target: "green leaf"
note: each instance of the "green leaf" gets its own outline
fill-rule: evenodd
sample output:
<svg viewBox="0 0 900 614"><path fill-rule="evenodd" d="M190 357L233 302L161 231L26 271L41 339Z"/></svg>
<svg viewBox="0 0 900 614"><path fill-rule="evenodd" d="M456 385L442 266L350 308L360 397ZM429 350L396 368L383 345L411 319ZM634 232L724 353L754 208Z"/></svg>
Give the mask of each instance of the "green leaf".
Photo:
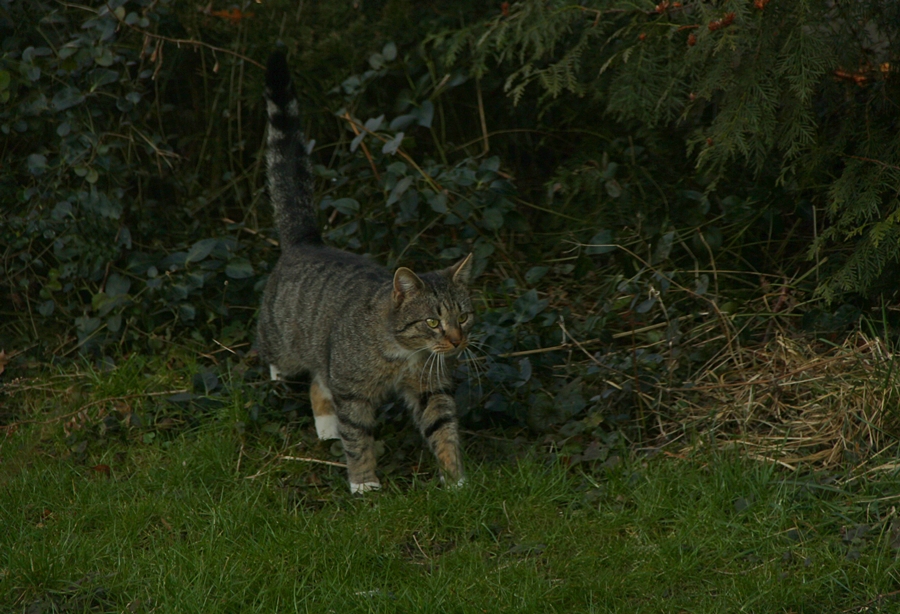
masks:
<svg viewBox="0 0 900 614"><path fill-rule="evenodd" d="M105 67L111 66L114 62L115 58L112 52L109 48L99 48L99 53L95 49L95 54L94 61L99 65Z"/></svg>
<svg viewBox="0 0 900 614"><path fill-rule="evenodd" d="M660 239L653 254L652 260L652 264L656 265L668 259L673 246L675 235L675 231L671 231L664 234Z"/></svg>
<svg viewBox="0 0 900 614"><path fill-rule="evenodd" d="M189 251L185 260L185 264L192 262L199 262L206 259L219 242L219 239L215 238L207 238L194 243Z"/></svg>
<svg viewBox="0 0 900 614"><path fill-rule="evenodd" d="M359 211L360 210L360 206L359 202L352 198L340 198L330 203L335 209L344 214L349 215Z"/></svg>
<svg viewBox="0 0 900 614"><path fill-rule="evenodd" d="M405 114L395 117L390 123L388 128L392 131L402 131L417 123L418 119L417 115L411 114Z"/></svg>
<svg viewBox="0 0 900 614"><path fill-rule="evenodd" d="M397 202L400 198L407 190L413 182L413 177L404 177L398 181L392 190L386 203L387 207Z"/></svg>
<svg viewBox="0 0 900 614"><path fill-rule="evenodd" d="M422 105L413 112L417 119L418 125L427 128L431 128L434 114L434 104L429 100L425 100Z"/></svg>
<svg viewBox="0 0 900 614"><path fill-rule="evenodd" d="M513 305L516 323L524 323L532 320L545 309L549 301L546 299L538 299L537 290L531 289L518 298Z"/></svg>
<svg viewBox="0 0 900 614"><path fill-rule="evenodd" d="M85 97L78 88L70 87L64 87L55 94L51 103L53 107L56 111L62 111L80 104L85 101Z"/></svg>
<svg viewBox="0 0 900 614"><path fill-rule="evenodd" d="M131 280L116 273L112 273L107 280L105 287L105 293L111 298L127 295L128 292L131 286Z"/></svg>
<svg viewBox="0 0 900 614"><path fill-rule="evenodd" d="M584 251L587 255L604 254L615 251L616 247L613 243L612 231L608 230L602 230L594 235L588 243Z"/></svg>
<svg viewBox="0 0 900 614"><path fill-rule="evenodd" d="M526 283L532 285L538 282L549 271L549 267L545 266L536 266L529 269L525 274L525 279Z"/></svg>
<svg viewBox="0 0 900 614"><path fill-rule="evenodd" d="M250 277L254 275L254 270L249 260L241 257L236 257L229 261L225 268L225 272L228 277L234 279L242 279Z"/></svg>
<svg viewBox="0 0 900 614"><path fill-rule="evenodd" d="M383 123L385 115L383 114L375 118L371 118L366 121L364 125L366 129L370 132L374 132L380 129Z"/></svg>
<svg viewBox="0 0 900 614"><path fill-rule="evenodd" d="M575 379L562 388L557 394L554 400L555 407L561 412L569 417L573 417L580 412L586 407L586 402L582 394L582 383L580 379Z"/></svg>
<svg viewBox="0 0 900 614"><path fill-rule="evenodd" d="M384 45L381 53L384 59L389 62L395 60L397 56L397 48L395 42L389 42Z"/></svg>
<svg viewBox="0 0 900 614"><path fill-rule="evenodd" d="M370 65L374 70L378 70L384 67L385 59L383 55L379 53L375 53L370 55L368 60Z"/></svg>
<svg viewBox="0 0 900 614"><path fill-rule="evenodd" d="M43 174L47 167L47 157L41 154L30 154L26 160L28 169L33 175L38 176Z"/></svg>
<svg viewBox="0 0 900 614"><path fill-rule="evenodd" d="M94 91L102 86L114 83L119 80L119 72L105 68L98 68L93 70L88 74L88 78L91 83L91 91Z"/></svg>
<svg viewBox="0 0 900 614"><path fill-rule="evenodd" d="M504 219L501 210L495 207L492 207L485 210L483 215L482 226L487 229L496 231L502 228Z"/></svg>
<svg viewBox="0 0 900 614"><path fill-rule="evenodd" d="M402 132L398 132L392 140L384 144L382 148L382 153L391 155L396 153L399 149L402 143L404 136L404 132L400 131Z"/></svg>
<svg viewBox="0 0 900 614"><path fill-rule="evenodd" d="M448 213L447 202L447 197L445 193L439 192L428 197L427 201L432 210L440 214Z"/></svg>

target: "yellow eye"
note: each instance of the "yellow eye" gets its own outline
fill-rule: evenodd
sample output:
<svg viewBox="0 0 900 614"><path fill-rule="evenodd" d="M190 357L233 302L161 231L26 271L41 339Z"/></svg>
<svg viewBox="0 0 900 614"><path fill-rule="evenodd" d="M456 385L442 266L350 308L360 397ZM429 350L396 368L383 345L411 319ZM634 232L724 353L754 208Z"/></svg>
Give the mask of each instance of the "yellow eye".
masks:
<svg viewBox="0 0 900 614"><path fill-rule="evenodd" d="M459 323L464 323L468 320L468 316L469 317L467 313L461 313L458 319Z"/></svg>
<svg viewBox="0 0 900 614"><path fill-rule="evenodd" d="M434 318L427 318L425 321L427 325L431 328L437 328L439 324L439 320Z"/></svg>

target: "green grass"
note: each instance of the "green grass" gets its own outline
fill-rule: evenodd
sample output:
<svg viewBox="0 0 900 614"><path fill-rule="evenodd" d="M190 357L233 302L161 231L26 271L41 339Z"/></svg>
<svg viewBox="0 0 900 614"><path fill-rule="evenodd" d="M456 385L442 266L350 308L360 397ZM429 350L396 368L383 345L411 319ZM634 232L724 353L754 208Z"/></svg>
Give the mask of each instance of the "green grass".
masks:
<svg viewBox="0 0 900 614"><path fill-rule="evenodd" d="M18 404L17 420L45 420L101 399L124 397L106 404L117 420L88 419L67 438L61 421L23 424L0 441L0 612L784 612L897 611L890 594L900 589L897 558L900 528L893 506L900 500L900 476L883 474L869 480L790 472L714 451L689 458L631 456L612 468L582 464L569 469L539 446L497 446L493 454L477 453L479 436L470 436L469 483L459 491L439 488L426 458L421 472L388 474L384 491L356 498L348 494L342 468L277 459L283 451L329 460L329 447L315 442L308 419L281 421L274 410L253 424L248 409L271 397L271 386L234 383L217 403L184 408L132 395L145 391L189 388L194 365L135 358L106 373L82 367L47 378L45 386L10 393L4 401ZM403 448L401 433L389 433L387 457ZM143 417L140 426L115 428L129 411ZM404 463L416 464L418 452L409 452Z"/></svg>

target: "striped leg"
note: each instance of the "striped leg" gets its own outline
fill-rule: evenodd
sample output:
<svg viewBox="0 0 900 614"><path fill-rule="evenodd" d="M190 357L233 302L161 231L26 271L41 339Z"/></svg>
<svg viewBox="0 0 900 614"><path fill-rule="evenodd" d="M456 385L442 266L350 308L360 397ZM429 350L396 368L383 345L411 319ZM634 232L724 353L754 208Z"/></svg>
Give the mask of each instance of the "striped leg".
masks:
<svg viewBox="0 0 900 614"><path fill-rule="evenodd" d="M464 483L464 474L459 439L455 402L452 396L445 392L424 392L417 399L407 395L407 400L412 410L413 417L419 429L438 461L443 482L459 486Z"/></svg>
<svg viewBox="0 0 900 614"><path fill-rule="evenodd" d="M374 443L374 408L366 401L355 399L339 399L337 403L338 430L346 457L351 493L360 493L380 489L380 482L376 475L376 455Z"/></svg>

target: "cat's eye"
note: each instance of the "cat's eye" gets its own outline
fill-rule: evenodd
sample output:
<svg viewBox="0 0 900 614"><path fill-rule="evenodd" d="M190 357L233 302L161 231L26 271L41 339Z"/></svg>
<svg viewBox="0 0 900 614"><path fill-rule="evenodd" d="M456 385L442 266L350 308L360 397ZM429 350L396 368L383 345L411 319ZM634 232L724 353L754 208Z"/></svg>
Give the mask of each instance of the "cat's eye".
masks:
<svg viewBox="0 0 900 614"><path fill-rule="evenodd" d="M427 318L425 321L427 325L431 328L437 328L439 324L439 320L434 318Z"/></svg>
<svg viewBox="0 0 900 614"><path fill-rule="evenodd" d="M467 313L463 313L459 316L458 320L460 324L464 323L468 320L468 316L469 317Z"/></svg>

